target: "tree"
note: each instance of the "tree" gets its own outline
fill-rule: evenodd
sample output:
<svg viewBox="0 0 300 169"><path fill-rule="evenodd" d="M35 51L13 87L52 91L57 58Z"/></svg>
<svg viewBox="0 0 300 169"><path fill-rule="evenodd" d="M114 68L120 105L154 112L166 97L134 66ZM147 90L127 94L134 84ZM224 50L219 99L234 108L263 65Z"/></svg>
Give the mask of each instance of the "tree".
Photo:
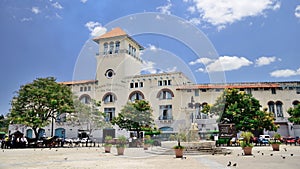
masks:
<svg viewBox="0 0 300 169"><path fill-rule="evenodd" d="M23 124L27 126L32 128L35 134L36 138L38 137L38 129L48 125L53 118L61 113L70 113L74 111L73 101L73 97L71 89L67 86L56 82L56 79L52 77L45 78L39 78L30 83L21 86L16 96L14 96L11 102L11 108L9 116L11 123L18 124Z"/></svg>
<svg viewBox="0 0 300 169"><path fill-rule="evenodd" d="M74 99L74 102L75 112L70 115L67 120L69 122L73 124L86 125L87 129L91 134L94 129L98 129L104 127L109 127L112 125L108 122L106 122L104 116L105 116L104 113L103 113L99 111L99 107L101 106L101 102L100 101L98 102L94 100L90 100L92 101L88 104L85 104L78 100L79 99Z"/></svg>
<svg viewBox="0 0 300 169"><path fill-rule="evenodd" d="M7 132L8 130L9 121L8 118L3 115L0 115L0 132Z"/></svg>
<svg viewBox="0 0 300 169"><path fill-rule="evenodd" d="M142 100L137 100L133 103L129 102L123 107L121 111L117 117L113 118L112 123L118 125L120 128L129 130L130 131L136 131L137 133L137 137L140 138L140 131L142 131L142 128L147 127L151 127L154 121L152 117L152 110L150 105L148 101Z"/></svg>
<svg viewBox="0 0 300 169"><path fill-rule="evenodd" d="M216 102L210 109L210 113L214 114L219 116L218 122L223 123L234 123L237 131L253 131L251 132L257 131L260 133L262 133L264 129L271 131L276 131L278 127L274 122L275 119L273 113L267 111L267 109L261 110L261 106L258 100L251 95L237 89L225 89L221 96L217 98Z"/></svg>
<svg viewBox="0 0 300 169"><path fill-rule="evenodd" d="M288 119L289 121L295 123L293 124L299 125L300 123L300 104L298 104L293 108L289 108L287 112L290 116Z"/></svg>

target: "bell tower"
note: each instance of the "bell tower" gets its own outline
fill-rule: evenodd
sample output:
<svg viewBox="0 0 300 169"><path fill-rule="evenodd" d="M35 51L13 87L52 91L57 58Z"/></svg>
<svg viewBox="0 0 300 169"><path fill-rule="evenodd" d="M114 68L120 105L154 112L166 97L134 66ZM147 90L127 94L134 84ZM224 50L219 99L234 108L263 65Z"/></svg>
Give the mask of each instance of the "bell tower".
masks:
<svg viewBox="0 0 300 169"><path fill-rule="evenodd" d="M97 59L97 69L96 78L98 81L99 85L113 85L121 82L122 79L129 76L139 75L141 70L142 61L140 57L140 52L144 48L133 39L127 35L127 33L120 28L115 28L110 31L100 36L93 39L96 43L100 44L99 45L99 52L96 57Z"/></svg>

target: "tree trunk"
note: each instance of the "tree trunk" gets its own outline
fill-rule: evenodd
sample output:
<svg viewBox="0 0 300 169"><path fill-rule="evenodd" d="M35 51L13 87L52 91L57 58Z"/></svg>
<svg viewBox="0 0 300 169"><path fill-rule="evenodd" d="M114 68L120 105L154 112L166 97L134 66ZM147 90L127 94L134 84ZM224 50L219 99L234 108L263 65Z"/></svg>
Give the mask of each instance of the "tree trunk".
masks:
<svg viewBox="0 0 300 169"><path fill-rule="evenodd" d="M38 133L37 128L33 127L32 129L34 130L35 138L37 141L38 137Z"/></svg>

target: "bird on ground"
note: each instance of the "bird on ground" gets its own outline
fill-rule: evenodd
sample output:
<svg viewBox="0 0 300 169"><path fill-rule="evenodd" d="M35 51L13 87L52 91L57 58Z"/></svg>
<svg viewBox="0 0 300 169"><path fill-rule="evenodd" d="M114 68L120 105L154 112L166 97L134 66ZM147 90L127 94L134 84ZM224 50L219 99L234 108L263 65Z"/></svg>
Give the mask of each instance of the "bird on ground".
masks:
<svg viewBox="0 0 300 169"><path fill-rule="evenodd" d="M237 154L237 156L240 156L240 154Z"/></svg>
<svg viewBox="0 0 300 169"><path fill-rule="evenodd" d="M234 163L233 166L236 167L237 165L237 163Z"/></svg>
<svg viewBox="0 0 300 169"><path fill-rule="evenodd" d="M273 156L273 154L270 154L270 156Z"/></svg>
<svg viewBox="0 0 300 169"><path fill-rule="evenodd" d="M290 155L293 156L293 154Z"/></svg>
<svg viewBox="0 0 300 169"><path fill-rule="evenodd" d="M288 149L284 148L285 151L288 151L286 150Z"/></svg>
<svg viewBox="0 0 300 169"><path fill-rule="evenodd" d="M264 153L261 154L264 155Z"/></svg>
<svg viewBox="0 0 300 169"><path fill-rule="evenodd" d="M286 157L282 155L281 156L284 160Z"/></svg>
<svg viewBox="0 0 300 169"><path fill-rule="evenodd" d="M229 161L227 165L227 166L231 166L231 161Z"/></svg>
<svg viewBox="0 0 300 169"><path fill-rule="evenodd" d="M65 157L64 160L67 160L69 158Z"/></svg>
<svg viewBox="0 0 300 169"><path fill-rule="evenodd" d="M257 151L257 153L260 153L260 151Z"/></svg>

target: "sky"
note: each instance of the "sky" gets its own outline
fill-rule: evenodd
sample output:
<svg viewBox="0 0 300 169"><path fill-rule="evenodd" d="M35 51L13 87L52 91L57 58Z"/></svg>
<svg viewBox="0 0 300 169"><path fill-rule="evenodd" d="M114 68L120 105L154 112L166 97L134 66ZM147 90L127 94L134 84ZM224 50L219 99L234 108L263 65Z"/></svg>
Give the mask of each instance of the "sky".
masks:
<svg viewBox="0 0 300 169"><path fill-rule="evenodd" d="M0 55L1 59L0 66L0 114L9 113L10 101L22 85L32 82L35 78L54 76L59 81L68 81L95 78L95 55L97 51L97 45L92 41L93 37L99 36L115 27L121 27L139 43L145 48L142 55L144 62L145 73L153 73L182 71L196 83L203 83L220 82L215 80L222 76L221 82L260 82L299 81L300 73L300 0L281 1L277 0L149 0L20 0L0 0Z"/></svg>

